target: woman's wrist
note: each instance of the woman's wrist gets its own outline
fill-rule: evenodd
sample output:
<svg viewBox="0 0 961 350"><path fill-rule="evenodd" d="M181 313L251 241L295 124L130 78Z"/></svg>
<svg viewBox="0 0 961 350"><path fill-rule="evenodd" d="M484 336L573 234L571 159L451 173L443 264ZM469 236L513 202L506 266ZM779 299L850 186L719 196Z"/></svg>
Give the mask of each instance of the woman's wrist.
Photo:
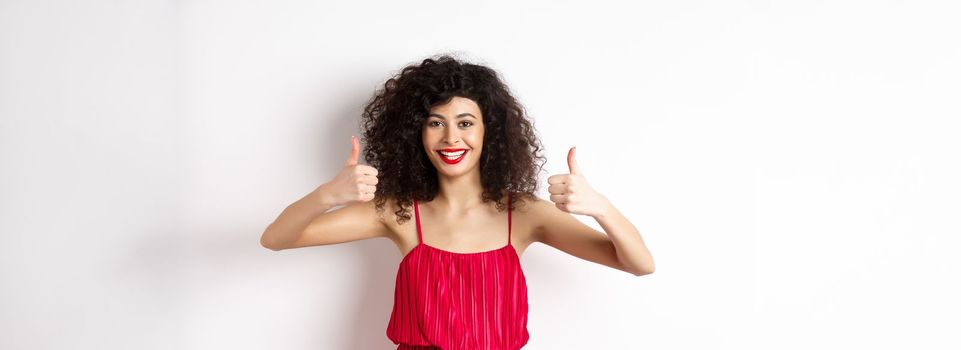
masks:
<svg viewBox="0 0 961 350"><path fill-rule="evenodd" d="M328 209L337 205L331 195L326 183L319 186L308 196L311 203L322 206L325 212Z"/></svg>

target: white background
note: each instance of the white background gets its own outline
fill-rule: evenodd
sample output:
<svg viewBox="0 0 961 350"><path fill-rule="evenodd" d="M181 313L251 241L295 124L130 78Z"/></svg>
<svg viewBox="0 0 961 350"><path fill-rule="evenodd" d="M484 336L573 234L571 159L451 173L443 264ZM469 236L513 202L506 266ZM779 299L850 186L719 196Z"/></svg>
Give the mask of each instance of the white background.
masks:
<svg viewBox="0 0 961 350"><path fill-rule="evenodd" d="M387 238L275 252L259 246L260 234L284 207L335 175L350 152L350 134L358 134L360 109L378 86L401 67L444 51L498 70L531 114L549 157L540 195L546 199L546 176L568 172L565 155L575 144L584 176L636 225L654 255L658 271L642 278L582 260L537 243L521 257L530 288L529 349L959 349L960 184L961 6L949 1L667 1L626 4L445 2L191 1L1 1L0 17L0 349L391 349L386 333L400 251ZM577 218L599 229L593 218Z"/></svg>

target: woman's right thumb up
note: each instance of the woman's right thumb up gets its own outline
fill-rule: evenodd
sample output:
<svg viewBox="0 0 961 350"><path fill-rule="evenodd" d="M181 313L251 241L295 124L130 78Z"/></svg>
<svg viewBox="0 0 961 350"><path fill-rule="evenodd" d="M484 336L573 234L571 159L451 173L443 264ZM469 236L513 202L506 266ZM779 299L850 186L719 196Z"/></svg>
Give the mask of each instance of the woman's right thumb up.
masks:
<svg viewBox="0 0 961 350"><path fill-rule="evenodd" d="M375 198L376 186L378 182L378 173L377 169L368 165L358 164L360 151L360 144L356 137L352 136L352 147L350 155L341 171L334 179L320 187L324 191L325 197L330 199L334 205L338 205L361 201L366 202Z"/></svg>

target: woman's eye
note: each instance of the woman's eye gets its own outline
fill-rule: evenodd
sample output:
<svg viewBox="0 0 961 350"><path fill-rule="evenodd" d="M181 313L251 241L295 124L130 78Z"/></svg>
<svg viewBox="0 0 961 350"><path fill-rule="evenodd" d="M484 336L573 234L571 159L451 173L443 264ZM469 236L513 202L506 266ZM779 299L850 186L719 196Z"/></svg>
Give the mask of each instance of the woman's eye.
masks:
<svg viewBox="0 0 961 350"><path fill-rule="evenodd" d="M473 122L467 121L465 121L460 123L461 126L466 127L472 126L474 125ZM429 128L430 127L433 127L442 124L441 122L437 121L432 121L428 123Z"/></svg>

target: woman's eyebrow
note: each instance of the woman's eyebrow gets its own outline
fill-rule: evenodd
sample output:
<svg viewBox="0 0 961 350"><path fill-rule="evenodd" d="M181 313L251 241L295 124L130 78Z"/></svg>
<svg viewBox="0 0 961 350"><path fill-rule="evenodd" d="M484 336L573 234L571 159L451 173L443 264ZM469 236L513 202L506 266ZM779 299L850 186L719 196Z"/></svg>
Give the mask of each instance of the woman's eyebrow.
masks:
<svg viewBox="0 0 961 350"><path fill-rule="evenodd" d="M477 119L475 116L470 113L465 112L465 113L458 114L456 118L473 117L471 118ZM428 115L430 116L428 117L437 117L442 119L446 119L446 117L442 115L434 113L432 113Z"/></svg>

